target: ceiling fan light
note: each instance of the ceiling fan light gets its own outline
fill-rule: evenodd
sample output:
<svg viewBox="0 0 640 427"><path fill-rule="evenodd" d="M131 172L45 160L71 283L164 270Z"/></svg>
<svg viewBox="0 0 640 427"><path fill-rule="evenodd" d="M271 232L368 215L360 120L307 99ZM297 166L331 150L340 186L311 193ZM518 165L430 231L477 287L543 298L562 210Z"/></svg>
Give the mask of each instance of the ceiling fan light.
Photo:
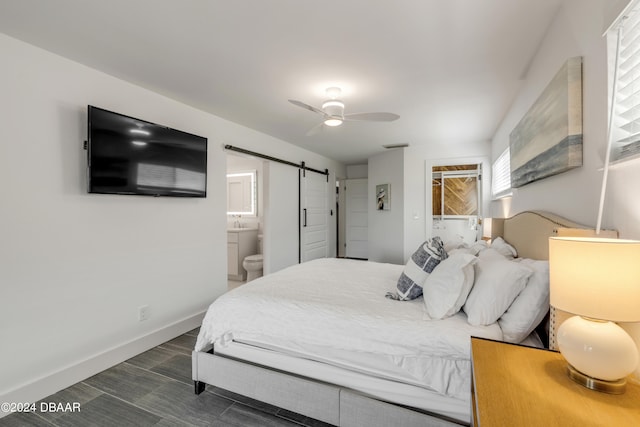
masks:
<svg viewBox="0 0 640 427"><path fill-rule="evenodd" d="M331 108L339 108L343 110L344 108L344 104L342 101L338 100L328 100L323 103L322 108L322 109Z"/></svg>
<svg viewBox="0 0 640 427"><path fill-rule="evenodd" d="M339 100L328 100L323 103L322 109L326 118L324 123L329 126L338 126L342 123L343 119L344 109L344 103Z"/></svg>
<svg viewBox="0 0 640 427"><path fill-rule="evenodd" d="M327 118L324 122L325 125L332 127L338 126L342 124L343 122L343 120L339 118L331 117L329 118Z"/></svg>

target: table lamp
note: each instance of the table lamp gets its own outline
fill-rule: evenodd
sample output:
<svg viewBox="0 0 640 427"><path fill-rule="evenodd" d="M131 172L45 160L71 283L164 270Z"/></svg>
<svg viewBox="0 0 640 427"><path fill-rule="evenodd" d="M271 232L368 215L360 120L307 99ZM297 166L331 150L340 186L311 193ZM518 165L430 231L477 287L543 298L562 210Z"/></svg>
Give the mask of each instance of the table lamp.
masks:
<svg viewBox="0 0 640 427"><path fill-rule="evenodd" d="M640 241L626 240L621 239L552 237L549 241L550 287L550 304L556 308L575 315L561 324L557 333L557 341L560 352L568 363L568 374L571 379L591 389L614 394L625 393L626 377L638 367L638 350L633 340L626 331L614 322L640 322Z"/></svg>
<svg viewBox="0 0 640 427"><path fill-rule="evenodd" d="M487 241L491 240L492 236L492 218L484 218L482 221L482 239Z"/></svg>

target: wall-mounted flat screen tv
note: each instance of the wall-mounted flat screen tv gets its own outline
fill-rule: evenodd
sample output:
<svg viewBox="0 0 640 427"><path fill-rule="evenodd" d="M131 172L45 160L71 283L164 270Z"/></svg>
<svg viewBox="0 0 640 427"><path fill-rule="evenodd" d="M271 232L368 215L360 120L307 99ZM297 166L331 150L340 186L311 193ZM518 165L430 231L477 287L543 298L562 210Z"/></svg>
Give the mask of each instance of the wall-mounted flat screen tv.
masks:
<svg viewBox="0 0 640 427"><path fill-rule="evenodd" d="M187 197L206 197L207 153L207 139L205 138L146 121L130 117L93 106L88 106L88 191L92 193Z"/></svg>

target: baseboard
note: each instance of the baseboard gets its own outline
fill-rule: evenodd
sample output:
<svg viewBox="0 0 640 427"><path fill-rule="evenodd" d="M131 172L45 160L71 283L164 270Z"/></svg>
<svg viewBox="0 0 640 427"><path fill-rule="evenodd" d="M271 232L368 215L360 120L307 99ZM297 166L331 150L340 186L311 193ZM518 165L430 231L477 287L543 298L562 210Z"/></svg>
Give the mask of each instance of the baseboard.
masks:
<svg viewBox="0 0 640 427"><path fill-rule="evenodd" d="M200 326L205 313L204 311L183 319L117 346L113 347L86 359L13 389L0 396L0 402L36 402L70 386L86 379L113 366ZM9 414L0 410L0 418Z"/></svg>

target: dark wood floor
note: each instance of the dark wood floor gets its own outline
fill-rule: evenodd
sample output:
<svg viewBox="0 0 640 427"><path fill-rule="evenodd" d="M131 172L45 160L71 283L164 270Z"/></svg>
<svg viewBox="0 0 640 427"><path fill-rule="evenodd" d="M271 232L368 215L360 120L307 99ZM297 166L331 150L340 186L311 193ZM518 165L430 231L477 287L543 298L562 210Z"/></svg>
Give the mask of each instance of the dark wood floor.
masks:
<svg viewBox="0 0 640 427"><path fill-rule="evenodd" d="M327 427L325 423L210 386L201 395L195 395L191 378L191 351L195 344L198 330L193 330L42 400L41 402L69 404L80 403L80 412L52 412L16 413L0 418L0 426L82 426L117 427L136 426L182 427L197 426L271 426L275 427L294 426ZM42 407L38 401L36 408Z"/></svg>

